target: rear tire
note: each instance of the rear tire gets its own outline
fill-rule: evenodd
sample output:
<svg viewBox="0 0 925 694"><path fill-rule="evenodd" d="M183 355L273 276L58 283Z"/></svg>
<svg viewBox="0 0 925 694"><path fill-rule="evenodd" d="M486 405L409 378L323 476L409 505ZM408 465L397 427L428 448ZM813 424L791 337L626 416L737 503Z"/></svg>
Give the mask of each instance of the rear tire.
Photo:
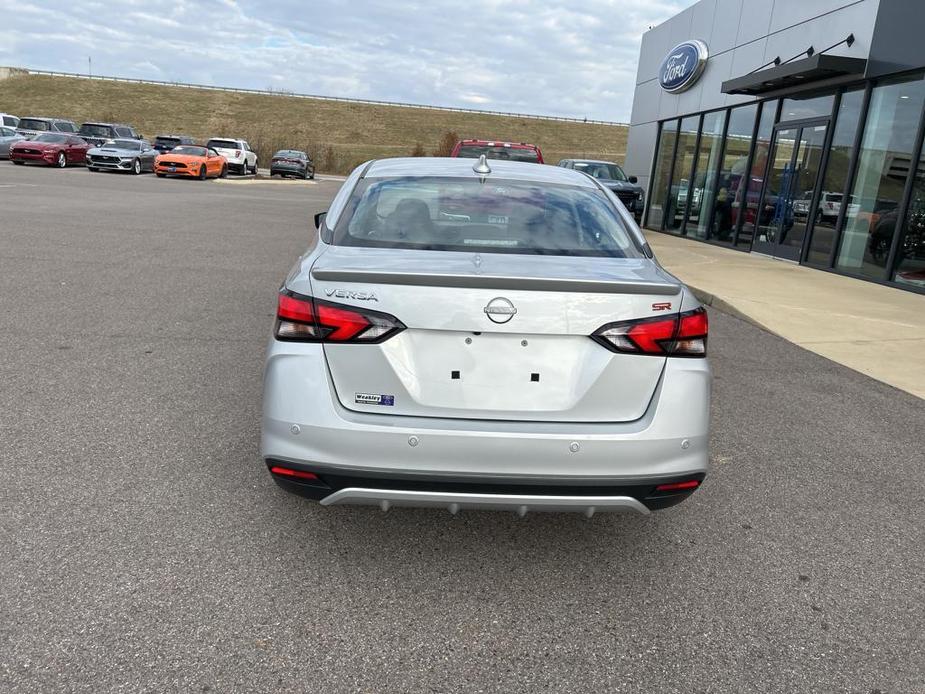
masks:
<svg viewBox="0 0 925 694"><path fill-rule="evenodd" d="M60 152L56 160L55 164L57 168L65 168L67 164L66 156L64 152Z"/></svg>
<svg viewBox="0 0 925 694"><path fill-rule="evenodd" d="M132 170L133 175L140 175L142 171L141 161L137 158L133 161Z"/></svg>
<svg viewBox="0 0 925 694"><path fill-rule="evenodd" d="M205 165L201 165L198 174L198 179L201 181L206 180L207 174L207 170Z"/></svg>
<svg viewBox="0 0 925 694"><path fill-rule="evenodd" d="M155 172L155 175L160 178L162 178L166 177L166 174L158 172Z"/></svg>

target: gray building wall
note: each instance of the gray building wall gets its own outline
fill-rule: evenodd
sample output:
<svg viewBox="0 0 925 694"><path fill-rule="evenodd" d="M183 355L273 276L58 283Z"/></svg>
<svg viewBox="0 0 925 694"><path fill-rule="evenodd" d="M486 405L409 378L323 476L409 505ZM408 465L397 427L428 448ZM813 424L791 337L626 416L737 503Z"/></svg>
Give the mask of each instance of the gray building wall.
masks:
<svg viewBox="0 0 925 694"><path fill-rule="evenodd" d="M918 5L918 0L701 0L694 5L643 35L627 146L626 171L639 177L641 184L647 189L657 134L658 121L677 116L753 101L755 97L726 95L721 92L721 82L749 73L779 56L784 60L804 51L811 45L819 52L853 33L856 40L851 47L842 45L832 50L830 54L869 58L880 4L897 2ZM692 88L679 94L672 94L660 89L657 72L663 59L676 44L698 38L708 45L710 56L703 74Z"/></svg>

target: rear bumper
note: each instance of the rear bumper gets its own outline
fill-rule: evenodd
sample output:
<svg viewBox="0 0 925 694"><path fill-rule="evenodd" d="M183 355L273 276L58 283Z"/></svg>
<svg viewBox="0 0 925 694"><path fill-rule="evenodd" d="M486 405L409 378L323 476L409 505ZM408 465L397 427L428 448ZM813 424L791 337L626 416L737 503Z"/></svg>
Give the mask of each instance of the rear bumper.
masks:
<svg viewBox="0 0 925 694"><path fill-rule="evenodd" d="M265 371L261 450L263 458L338 479L326 485L327 491L350 487L482 493L484 484L518 494L511 485L545 486L561 496L562 487L584 488L583 495L609 487L607 495L643 498L657 483L704 477L708 467L710 370L706 359L669 359L645 415L635 422L590 424L450 419L370 414L347 410L337 401L320 344L271 342ZM304 493L306 484L277 479L290 490ZM439 484L473 484L480 488L441 488Z"/></svg>
<svg viewBox="0 0 925 694"><path fill-rule="evenodd" d="M267 459L267 464L271 471L278 465L314 472L317 478L309 481L273 473L274 480L285 490L319 502L323 505L371 505L386 510L394 506L442 508L454 514L460 510L475 509L508 510L523 514L540 511L579 512L589 517L599 512L633 512L645 515L652 511L675 505L690 496L696 488L670 492L657 491L657 486L665 483L695 480L702 482L704 474L633 480L632 484L602 480L594 484L588 482L568 484L561 481L526 480L510 477L470 478L448 475L359 473L342 471L322 466L296 466L292 463Z"/></svg>
<svg viewBox="0 0 925 694"><path fill-rule="evenodd" d="M306 171L306 167L302 167L292 164L273 164L271 167L271 173L281 173L302 174Z"/></svg>

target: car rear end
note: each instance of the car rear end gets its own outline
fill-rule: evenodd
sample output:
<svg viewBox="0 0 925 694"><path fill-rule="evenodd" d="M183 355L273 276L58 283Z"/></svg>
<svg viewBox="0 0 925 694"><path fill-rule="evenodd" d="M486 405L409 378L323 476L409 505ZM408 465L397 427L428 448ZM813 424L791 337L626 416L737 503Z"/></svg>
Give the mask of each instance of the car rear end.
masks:
<svg viewBox="0 0 925 694"><path fill-rule="evenodd" d="M51 119L32 117L25 117L20 120L16 128L17 133L23 136L24 139L30 140L43 133L53 131L52 123Z"/></svg>
<svg viewBox="0 0 925 694"><path fill-rule="evenodd" d="M162 154L170 151L175 147L182 144L192 144L192 142L185 141L185 139L178 136L168 136L160 135L155 137L152 147L160 153Z"/></svg>
<svg viewBox="0 0 925 694"><path fill-rule="evenodd" d="M247 158L247 151L242 142L234 140L213 138L208 141L206 147L214 149L225 158L230 170L243 174L247 172L248 163Z"/></svg>
<svg viewBox="0 0 925 694"><path fill-rule="evenodd" d="M270 170L271 175L290 175L305 176L307 169L307 162L298 152L292 151L281 151L274 154L273 158L271 159Z"/></svg>
<svg viewBox="0 0 925 694"><path fill-rule="evenodd" d="M375 163L362 178L349 178L317 245L291 272L278 297L277 321L265 369L262 453L275 480L286 489L329 503L436 506L455 512L464 508L503 508L523 513L540 510L649 512L681 501L701 484L707 469L710 375L706 354L707 316L689 291L656 264L632 220L589 180L571 171L552 182L525 176L523 164L499 164L482 185L471 169L432 161L423 167L433 174L417 177L420 165L396 160Z"/></svg>
<svg viewBox="0 0 925 694"><path fill-rule="evenodd" d="M99 147L118 136L115 130L111 125L107 124L87 122L82 124L76 133L93 147Z"/></svg>

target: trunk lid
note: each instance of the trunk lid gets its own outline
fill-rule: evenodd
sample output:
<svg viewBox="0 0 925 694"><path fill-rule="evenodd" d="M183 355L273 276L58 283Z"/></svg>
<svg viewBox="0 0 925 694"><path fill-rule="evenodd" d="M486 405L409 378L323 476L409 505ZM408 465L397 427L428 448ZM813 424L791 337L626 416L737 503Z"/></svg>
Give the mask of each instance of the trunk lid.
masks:
<svg viewBox="0 0 925 694"><path fill-rule="evenodd" d="M650 260L451 252L332 247L316 260L308 277L303 273L288 283L289 289L325 300L388 313L405 323L408 329L378 345L324 344L324 350L339 402L349 410L397 415L529 421L596 422L630 422L644 415L666 363L663 357L612 353L588 337L606 323L678 312L681 301L681 284ZM671 304L655 315L653 304Z"/></svg>

